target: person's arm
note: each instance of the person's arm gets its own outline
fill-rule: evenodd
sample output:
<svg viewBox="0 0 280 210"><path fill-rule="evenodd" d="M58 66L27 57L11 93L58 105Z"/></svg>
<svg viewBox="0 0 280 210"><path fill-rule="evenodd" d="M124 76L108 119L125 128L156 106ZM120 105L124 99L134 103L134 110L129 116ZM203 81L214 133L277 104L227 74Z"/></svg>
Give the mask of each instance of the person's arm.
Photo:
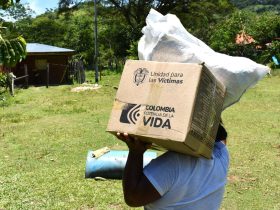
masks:
<svg viewBox="0 0 280 210"><path fill-rule="evenodd" d="M129 153L123 176L123 190L125 202L132 207L136 207L143 206L156 200L162 196L158 192L143 173L143 155L147 148L148 144L134 138L125 133L124 134L118 133L117 137L122 140L128 145L129 149Z"/></svg>

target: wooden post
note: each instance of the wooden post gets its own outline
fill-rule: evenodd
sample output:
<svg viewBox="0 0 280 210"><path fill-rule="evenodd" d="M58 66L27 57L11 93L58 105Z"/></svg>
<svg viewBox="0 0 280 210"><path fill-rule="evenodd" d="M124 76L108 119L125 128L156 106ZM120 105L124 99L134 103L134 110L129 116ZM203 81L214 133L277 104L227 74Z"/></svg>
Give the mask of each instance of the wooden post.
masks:
<svg viewBox="0 0 280 210"><path fill-rule="evenodd" d="M78 67L77 76L77 81L80 85L81 83L81 77L80 66Z"/></svg>
<svg viewBox="0 0 280 210"><path fill-rule="evenodd" d="M9 90L11 95L14 96L14 81L16 77L15 76L12 72L8 74L8 82Z"/></svg>
<svg viewBox="0 0 280 210"><path fill-rule="evenodd" d="M49 86L49 63L47 64L46 75L46 88L50 87Z"/></svg>
<svg viewBox="0 0 280 210"><path fill-rule="evenodd" d="M97 85L99 81L98 74L98 59L99 55L98 46L98 39L97 35L98 35L97 29L98 31L97 16L97 5L96 7L97 2L98 1L94 0L94 42L95 52L94 61L95 77L95 82Z"/></svg>
<svg viewBox="0 0 280 210"><path fill-rule="evenodd" d="M27 64L24 64L25 80L25 85L27 89L29 86L29 78Z"/></svg>

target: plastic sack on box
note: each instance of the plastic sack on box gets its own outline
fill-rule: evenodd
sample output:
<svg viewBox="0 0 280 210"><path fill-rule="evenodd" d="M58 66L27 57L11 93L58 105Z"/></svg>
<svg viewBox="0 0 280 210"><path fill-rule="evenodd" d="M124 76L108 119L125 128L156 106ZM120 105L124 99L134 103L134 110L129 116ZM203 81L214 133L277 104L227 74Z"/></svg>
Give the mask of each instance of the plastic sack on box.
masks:
<svg viewBox="0 0 280 210"><path fill-rule="evenodd" d="M224 109L237 102L246 90L257 83L261 79L270 71L269 67L257 63L245 57L237 57L229 56L224 54L218 53L213 50L203 42L192 35L185 29L178 18L174 15L168 14L164 16L152 8L146 19L146 25L142 30L143 35L138 44L138 55L140 60L145 60L165 62L199 63L205 63L205 66L214 74L216 78L226 86L227 90L223 108Z"/></svg>

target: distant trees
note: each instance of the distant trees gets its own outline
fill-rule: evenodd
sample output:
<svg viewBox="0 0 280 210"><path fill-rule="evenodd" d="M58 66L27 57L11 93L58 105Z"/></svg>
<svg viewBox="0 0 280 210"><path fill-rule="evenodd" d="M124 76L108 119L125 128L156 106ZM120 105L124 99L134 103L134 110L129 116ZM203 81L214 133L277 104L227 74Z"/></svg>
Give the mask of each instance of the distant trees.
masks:
<svg viewBox="0 0 280 210"><path fill-rule="evenodd" d="M280 14L280 4L279 0L231 0L235 6L236 5L239 9L247 9L255 12L260 13L268 11L278 12L276 13Z"/></svg>
<svg viewBox="0 0 280 210"><path fill-rule="evenodd" d="M221 1L213 0L203 0L197 1L193 0L188 2L184 7L178 7L172 12L178 16L182 23L188 31L208 44L209 38L212 33L215 29L215 25L220 22L224 21L235 9L229 0L219 0Z"/></svg>
<svg viewBox="0 0 280 210"><path fill-rule="evenodd" d="M16 21L22 19L30 18L33 13L33 11L28 6L20 4L21 3L16 3L4 10L0 10L0 16L3 17L9 17L8 21L9 20L11 20ZM3 19L2 21L4 21Z"/></svg>
<svg viewBox="0 0 280 210"><path fill-rule="evenodd" d="M162 14L172 13L177 15L181 20L184 26L191 32L199 38L207 42L213 29L215 24L222 19L228 14L232 12L234 8L229 0L221 0L217 2L216 0L202 0L198 1L192 0L177 0L173 1L165 0L158 1L154 0L99 0L97 4L98 6L98 34L100 57L100 63L104 66L117 66L119 61L128 56L137 58L137 42L142 35L141 31L145 24L145 19L152 7ZM93 39L93 0L82 1L80 0L59 0L59 18L66 26L64 39L68 41L64 45L75 49L90 65L93 61L94 46ZM60 19L65 14L65 19ZM84 46L83 40L87 40Z"/></svg>
<svg viewBox="0 0 280 210"><path fill-rule="evenodd" d="M187 29L192 31L201 38L207 40L209 28L220 19L225 17L225 16L233 11L233 6L229 0L222 0L218 1L214 0L202 0L198 1L192 0L162 0L158 1L154 0L130 0L126 1L120 0L105 0L100 2L106 4L107 8L109 6L114 8L118 13L124 17L127 25L131 27L134 32L134 40L139 39L141 35L141 30L145 23L145 19L149 12L151 8L153 8L164 15L168 13L172 13L177 15L181 20L183 24Z"/></svg>
<svg viewBox="0 0 280 210"><path fill-rule="evenodd" d="M254 12L249 12L237 10L231 2L233 0L174 0L170 1L164 0L99 0L97 4L98 16L98 27L99 61L101 67L111 68L115 68L128 57L137 58L137 44L139 39L142 35L141 30L145 25L145 19L152 7L163 14L171 13L176 15L188 31L205 42L217 51L233 55L240 55L252 58L256 60L260 58L260 53L267 49L265 44L272 41L275 37L279 37L279 17L274 13L258 14ZM34 19L29 16L19 20L15 23L10 24L9 28L24 36L28 42L36 42L74 49L77 53L77 57L83 59L88 66L92 67L94 59L94 18L93 0L59 0L59 10L50 10ZM249 45L237 45L235 42L235 36L243 30L257 41ZM257 45L262 46L262 48L256 48Z"/></svg>
<svg viewBox="0 0 280 210"><path fill-rule="evenodd" d="M175 8L181 5L185 1L180 1L172 0L174 1L166 0L157 1L151 0L130 0L126 1L120 0L108 0L104 1L100 1L104 3L105 3L107 7L114 7L117 12L124 17L126 24L132 28L133 30L137 31L138 34L135 33L137 38L139 38L140 33L141 29L145 24L145 18L148 14L151 7L164 14L165 14L171 11Z"/></svg>
<svg viewBox="0 0 280 210"><path fill-rule="evenodd" d="M133 54L135 48L133 44L142 36L141 30L145 25L145 20L151 8L153 8L164 15L168 13L176 14L188 31L189 31L199 38L206 42L208 42L211 32L214 28L215 24L223 19L235 9L229 0L222 0L218 1L214 0L202 0L198 1L192 0L172 0L174 1L164 0L159 1L151 0L148 1L144 0L131 0L127 1L117 0L107 0L105 1L99 1L104 4L105 4L107 8L110 7L120 16L124 18L123 22L126 26L128 33L128 37L130 41L129 46L133 48L126 49L130 56L137 57L137 54Z"/></svg>
<svg viewBox="0 0 280 210"><path fill-rule="evenodd" d="M23 34L27 41L30 42L37 42L52 45L56 45L61 46L64 42L63 43L64 34L66 26L55 17L57 16L52 13L47 13L46 15L38 16L37 18L33 19L26 19L18 22L17 27L19 33Z"/></svg>
<svg viewBox="0 0 280 210"><path fill-rule="evenodd" d="M59 18L60 22L66 26L64 29L64 36L63 38L64 42L63 46L68 48L75 49L78 54L79 54L78 57L85 61L86 64L92 65L92 64L94 60L94 35L93 12L88 8L84 7L72 13L70 17L65 19L64 15L60 15Z"/></svg>
<svg viewBox="0 0 280 210"><path fill-rule="evenodd" d="M279 56L280 50L277 52L273 46L279 46L279 40L275 39L280 37L280 16L272 12L269 12L258 14L248 11L235 11L230 17L216 25L215 29L211 35L209 43L212 48L217 51L228 54L248 57L258 62L263 63L268 62L273 54L277 54ZM236 36L241 33L245 33L247 35L252 37L255 41L249 44L236 44Z"/></svg>

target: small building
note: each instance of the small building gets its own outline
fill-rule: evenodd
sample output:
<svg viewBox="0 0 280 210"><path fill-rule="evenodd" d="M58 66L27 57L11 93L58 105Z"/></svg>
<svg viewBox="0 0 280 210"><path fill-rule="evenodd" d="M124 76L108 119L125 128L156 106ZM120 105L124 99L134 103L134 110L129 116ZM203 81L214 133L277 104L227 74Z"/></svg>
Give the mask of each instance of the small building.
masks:
<svg viewBox="0 0 280 210"><path fill-rule="evenodd" d="M16 65L12 70L13 74L17 77L21 77L28 74L28 80L29 84L38 85L45 85L48 80L48 84L61 84L66 81L67 71L67 67L69 59L74 55L75 51L70 49L62 48L43 44L33 43L27 43L27 55L25 59L21 62ZM25 82L19 80L18 83Z"/></svg>

